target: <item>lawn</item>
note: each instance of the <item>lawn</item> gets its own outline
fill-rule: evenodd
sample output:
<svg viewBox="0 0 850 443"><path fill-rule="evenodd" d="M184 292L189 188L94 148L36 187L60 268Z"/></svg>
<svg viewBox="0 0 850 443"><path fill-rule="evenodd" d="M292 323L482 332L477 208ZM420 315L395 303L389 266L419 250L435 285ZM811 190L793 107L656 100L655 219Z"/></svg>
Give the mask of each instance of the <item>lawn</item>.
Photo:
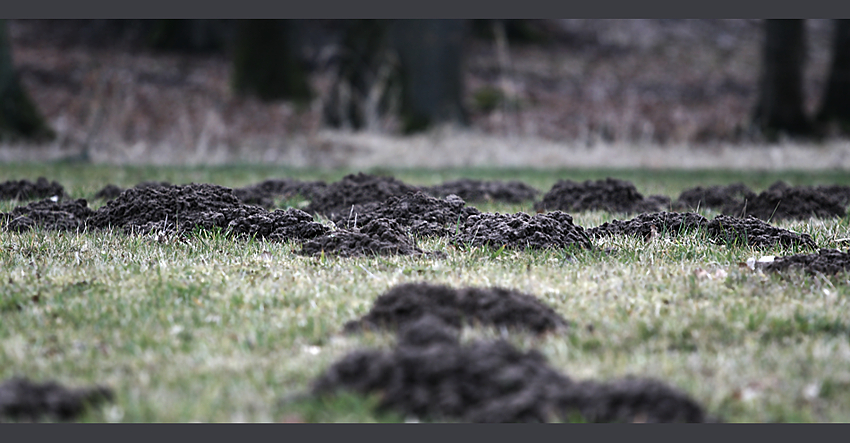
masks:
<svg viewBox="0 0 850 443"><path fill-rule="evenodd" d="M539 349L555 369L575 379L609 380L630 375L658 378L687 393L713 414L732 422L850 421L850 323L848 275L814 276L801 273L763 274L742 265L748 258L802 252L792 249L760 249L712 244L699 232L650 240L615 236L594 241L599 248L616 248L615 255L589 251L518 251L455 247L447 239L418 238L421 249L444 251L446 256L343 258L298 256L298 244L234 239L212 231L197 231L187 237L130 236L105 232L79 234L38 231L0 234L0 381L16 375L80 386L103 384L115 390L115 401L89 411L83 421L135 422L402 421L412 418L372 410L377 399L346 395L316 401L298 397L321 372L353 349L391 347L395 337L390 333L340 334L343 324L366 313L377 296L400 283L425 281L453 286L502 286L534 295L574 324L566 332L539 336L482 328L464 328L463 341L504 337L521 349ZM374 170L422 186L460 177L521 180L545 192L559 179L581 180L614 177L632 181L644 195L665 194L675 199L684 188L741 181L758 192L779 178L793 185L850 183L850 176L842 172L778 172L571 170L552 171L469 169L461 170ZM62 183L73 198L88 198L109 182L127 187L146 180L243 186L269 178L337 180L350 171L293 170L247 165L211 168L159 168L48 164L0 164L0 180L48 178ZM840 240L850 237L850 217L839 219L775 223L780 227L812 235L820 248L847 248ZM576 224L589 228L625 215L600 212L572 213ZM484 212L533 212L531 201L520 204L473 204ZM0 212L8 212L16 202L0 202ZM279 202L282 207L303 205L295 200ZM699 211L711 219L717 212ZM94 209L103 202L89 200Z"/></svg>

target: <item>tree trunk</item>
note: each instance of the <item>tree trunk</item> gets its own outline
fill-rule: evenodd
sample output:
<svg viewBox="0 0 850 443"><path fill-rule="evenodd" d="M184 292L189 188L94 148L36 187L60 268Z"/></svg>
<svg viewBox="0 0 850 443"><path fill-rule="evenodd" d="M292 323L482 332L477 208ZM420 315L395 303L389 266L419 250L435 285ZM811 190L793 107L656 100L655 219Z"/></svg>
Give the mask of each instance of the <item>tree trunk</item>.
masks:
<svg viewBox="0 0 850 443"><path fill-rule="evenodd" d="M803 72L806 57L805 44L805 21L800 19L788 20L770 20L765 20L765 43L763 53L763 70L759 91L759 99L754 115L754 122L769 139L776 139L780 133L797 136L812 135L813 126L804 113Z"/></svg>
<svg viewBox="0 0 850 443"><path fill-rule="evenodd" d="M843 133L850 133L850 20L846 19L835 20L835 35L833 47L833 59L828 81L817 120L826 123L835 122Z"/></svg>
<svg viewBox="0 0 850 443"><path fill-rule="evenodd" d="M155 21L150 36L150 45L153 49L189 53L207 53L222 52L226 49L226 45L230 32L230 25L229 20L208 19L164 19Z"/></svg>
<svg viewBox="0 0 850 443"><path fill-rule="evenodd" d="M329 126L358 129L377 125L380 117L389 111L392 85L397 83L397 65L394 61L389 49L388 32L391 20L347 20L336 67L336 79L323 109L324 120Z"/></svg>
<svg viewBox="0 0 850 443"><path fill-rule="evenodd" d="M0 140L17 140L21 139L40 142L55 139L55 134L45 121L21 84L13 66L10 41L6 21L0 19Z"/></svg>
<svg viewBox="0 0 850 443"><path fill-rule="evenodd" d="M399 20L394 22L391 31L392 41L399 58L401 70L402 94L401 114L403 132L408 133L423 130L435 123L448 122L468 124L468 116L462 101L463 93L462 65L465 39L468 25L465 20Z"/></svg>
<svg viewBox="0 0 850 443"><path fill-rule="evenodd" d="M236 93L256 96L264 101L283 100L292 100L302 104L308 102L312 97L306 72L291 42L294 36L293 25L290 20L240 20L237 24L233 58L233 87Z"/></svg>

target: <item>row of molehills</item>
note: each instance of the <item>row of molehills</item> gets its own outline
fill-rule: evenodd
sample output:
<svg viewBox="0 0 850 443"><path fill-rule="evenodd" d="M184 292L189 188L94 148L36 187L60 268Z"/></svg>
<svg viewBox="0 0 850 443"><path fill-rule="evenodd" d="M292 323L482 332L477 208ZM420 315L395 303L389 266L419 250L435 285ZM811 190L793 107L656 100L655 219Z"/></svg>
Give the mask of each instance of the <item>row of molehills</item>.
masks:
<svg viewBox="0 0 850 443"><path fill-rule="evenodd" d="M724 214L742 217L750 215L765 221L792 220L804 220L810 217L826 218L843 217L850 200L850 186L834 185L806 186L790 186L780 180L758 194L742 183L691 188L684 191L675 200L663 195L643 196L631 182L607 177L603 180L579 182L560 180L533 206L537 212L560 210L568 213L595 210L629 214L651 212L696 210L700 208L714 209ZM535 200L541 191L519 181L511 181L459 179L428 187L410 185L394 178L360 173L346 176L330 185L322 181L304 181L292 179L270 179L253 185L232 189L240 201L270 209L274 207L275 199L302 196L311 202L307 212L331 215L346 211L352 205L383 201L390 197L420 191L435 197L457 196L469 203L492 202L518 203ZM28 180L0 182L0 200L28 200L55 197L62 199L69 197L60 183L40 177L35 183ZM124 189L110 183L93 195L93 199L111 200L118 197ZM169 186L169 182L141 182L136 187Z"/></svg>
<svg viewBox="0 0 850 443"><path fill-rule="evenodd" d="M559 210L532 215L522 212L514 214L485 213L468 205L459 196L433 197L415 189L408 189L395 179L358 174L349 176L329 186L303 210L293 208L270 211L256 205L244 203L233 189L209 184L170 185L166 184L147 184L125 190L97 210L92 210L85 199L67 200L54 197L16 207L11 212L0 214L0 225L7 231L24 231L37 227L49 230L79 230L119 229L126 233L184 233L199 229L218 229L230 235L279 241L294 240L301 242L300 254L351 256L374 255L409 255L432 254L417 248L417 236L445 237L458 247L485 246L513 249L593 249L595 239L615 235L632 235L648 239L661 235L677 236L683 233L704 232L709 241L720 244L759 247L797 247L817 251L818 246L811 236L779 228L751 216L743 218L720 214L711 220L692 212L647 212L625 221L616 220L588 229L574 224L571 216ZM322 215L334 223L334 227L318 222L307 211ZM819 269L847 269L842 262L835 266L820 266ZM819 254L833 263L836 254ZM379 198L389 195L385 200L367 200L368 196ZM808 259L797 263L815 262L819 260Z"/></svg>

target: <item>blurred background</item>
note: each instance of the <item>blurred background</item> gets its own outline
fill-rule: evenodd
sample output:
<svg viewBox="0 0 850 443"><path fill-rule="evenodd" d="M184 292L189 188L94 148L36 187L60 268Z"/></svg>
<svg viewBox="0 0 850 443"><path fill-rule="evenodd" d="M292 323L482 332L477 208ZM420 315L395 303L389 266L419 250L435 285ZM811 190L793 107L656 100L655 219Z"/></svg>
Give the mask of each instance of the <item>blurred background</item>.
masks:
<svg viewBox="0 0 850 443"><path fill-rule="evenodd" d="M844 20L558 20L0 20L0 162L53 160L124 164L211 164L258 163L320 168L493 166L502 167L619 167L850 168L850 25Z"/></svg>

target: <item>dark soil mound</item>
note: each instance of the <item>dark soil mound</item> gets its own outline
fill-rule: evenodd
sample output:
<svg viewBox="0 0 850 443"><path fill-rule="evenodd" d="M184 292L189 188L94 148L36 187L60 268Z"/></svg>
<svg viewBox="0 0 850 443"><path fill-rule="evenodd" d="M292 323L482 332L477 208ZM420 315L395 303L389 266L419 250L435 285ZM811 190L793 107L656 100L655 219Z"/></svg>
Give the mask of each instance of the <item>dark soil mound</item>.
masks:
<svg viewBox="0 0 850 443"><path fill-rule="evenodd" d="M838 273L850 271L850 251L844 252L832 249L820 249L817 254L799 254L781 257L776 257L773 262L767 264L763 269L768 271L779 272L785 271L789 269L802 269L811 274L820 273L828 275L833 275Z"/></svg>
<svg viewBox="0 0 850 443"><path fill-rule="evenodd" d="M86 389L69 389L54 382L35 383L23 378L14 378L0 384L0 422L4 419L10 419L18 421L36 421L46 416L55 420L72 420L82 414L87 406L93 405L103 401L111 401L113 397L112 391L104 387L98 387Z"/></svg>
<svg viewBox="0 0 850 443"><path fill-rule="evenodd" d="M727 210L732 211L741 206L747 201L754 199L756 195L752 190L742 183L735 183L730 185L722 186L698 187L687 189L680 194L673 207L680 210L695 210L703 208L708 208L723 211Z"/></svg>
<svg viewBox="0 0 850 443"><path fill-rule="evenodd" d="M62 198L67 197L63 186L55 181L49 182L43 177L39 177L35 183L28 180L13 181L13 180L0 183L0 200L20 200L43 199L56 196L55 197Z"/></svg>
<svg viewBox="0 0 850 443"><path fill-rule="evenodd" d="M93 198L96 199L111 200L118 197L125 189L113 184L107 184L107 185L94 194Z"/></svg>
<svg viewBox="0 0 850 443"><path fill-rule="evenodd" d="M301 255L316 256L324 254L335 255L346 257L370 255L418 255L423 253L399 224L392 220L380 218L371 221L361 228L355 228L351 230L340 229L327 234L305 242L299 252Z"/></svg>
<svg viewBox="0 0 850 443"><path fill-rule="evenodd" d="M559 210L567 212L575 212L593 210L602 210L614 213L627 213L656 212L662 210L665 202L669 204L669 199L662 196L655 196L647 198L640 194L632 183L622 180L610 178L604 180L588 181L579 183L568 180L560 180L544 196L542 201L535 203L535 209L539 212L550 210Z"/></svg>
<svg viewBox="0 0 850 443"><path fill-rule="evenodd" d="M48 230L69 231L77 231L85 228L85 223L95 212L88 207L86 199L79 199L70 201L58 202L51 199L43 200L14 208L10 213L0 213L0 219L8 230L18 232L24 232L38 226Z"/></svg>
<svg viewBox="0 0 850 443"><path fill-rule="evenodd" d="M410 228L410 232L422 235L449 236L456 233L459 225L463 224L469 216L480 214L478 210L472 207L466 207L464 201L459 197L451 195L443 199L431 197L422 192L417 191L403 196L394 196L383 202L377 202L360 205L354 205L348 213L338 214L332 220L342 227L351 228L364 225L375 219L382 218L394 220L401 226Z"/></svg>
<svg viewBox="0 0 850 443"><path fill-rule="evenodd" d="M331 219L340 219L348 216L353 205L384 201L393 196L402 196L420 190L420 188L406 184L391 177L383 177L370 175L362 173L347 175L342 179L327 186L324 191L317 195L304 210L309 213L323 215Z"/></svg>
<svg viewBox="0 0 850 443"><path fill-rule="evenodd" d="M844 207L835 196L818 189L810 187L791 187L781 181L773 184L765 191L744 203L724 210L725 214L737 216L751 215L765 221L792 220L805 220L811 217L824 218L844 217L846 213Z"/></svg>
<svg viewBox="0 0 850 443"><path fill-rule="evenodd" d="M608 385L592 383L576 383L551 368L542 354L535 350L524 353L505 341L479 342L460 345L456 331L434 316L427 315L401 329L398 346L390 352L371 350L353 352L336 363L313 382L313 395L324 395L343 389L366 394L380 393L381 401L379 407L421 417L477 422L541 422L572 419L577 413L586 421L702 422L708 419L701 406L682 393L659 382L629 379Z"/></svg>
<svg viewBox="0 0 850 443"><path fill-rule="evenodd" d="M461 232L452 239L457 244L470 244L476 246L488 245L494 247L543 249L544 248L563 248L573 246L590 249L593 245L581 227L573 224L572 216L559 211L533 215L521 212L512 215L485 213L470 216L462 227Z"/></svg>
<svg viewBox="0 0 850 443"><path fill-rule="evenodd" d="M360 319L346 324L345 329L349 333L365 328L376 329L384 328L398 329L427 315L433 315L449 325L459 328L463 323L486 325L529 330L536 333L543 333L567 326L568 322L560 316L551 308L543 304L533 296L502 288L468 288L458 289L425 283L398 285L378 297L369 313Z"/></svg>
<svg viewBox="0 0 850 443"><path fill-rule="evenodd" d="M326 183L322 181L314 181L310 182L291 179L271 179L256 184L240 188L234 188L233 191L237 198L244 203L257 205L269 209L273 207L275 198L291 198L297 195L303 196L308 199L313 199L327 187Z"/></svg>
<svg viewBox="0 0 850 443"><path fill-rule="evenodd" d="M658 212L641 214L627 221L615 220L587 230L587 234L592 238L597 238L615 235L627 235L640 236L647 239L655 235L667 234L673 236L683 232L691 232L705 227L708 223L707 218L695 213L682 213Z"/></svg>
<svg viewBox="0 0 850 443"><path fill-rule="evenodd" d="M330 232L329 228L319 223L313 221L313 217L305 212L294 208L290 208L286 210L277 210L270 212L264 211L245 216L241 216L231 220L228 224L229 231L240 236L261 238L279 241L285 241L291 239L303 240L319 237Z"/></svg>
<svg viewBox="0 0 850 443"><path fill-rule="evenodd" d="M832 197L841 205L846 208L850 203L850 186L836 185L823 185L814 187L816 191Z"/></svg>
<svg viewBox="0 0 850 443"><path fill-rule="evenodd" d="M161 187L137 187L126 190L116 199L109 202L98 210L90 220L90 225L99 228L115 227L122 228L127 232L149 232L154 229L184 232L192 230L197 226L209 229L214 227L225 228L234 218L262 213L262 209L242 204L233 194L231 189L215 185L205 184L192 184Z"/></svg>
<svg viewBox="0 0 850 443"><path fill-rule="evenodd" d="M709 235L718 243L729 245L733 244L760 247L770 247L778 244L785 247L797 245L813 249L818 247L810 235L797 233L772 226L752 216L743 219L724 215L718 215L707 224L706 228Z"/></svg>
<svg viewBox="0 0 850 443"><path fill-rule="evenodd" d="M99 209L89 220L89 226L97 228L118 227L129 233L147 233L153 231L185 233L199 227L204 229L219 228L223 230L229 229L236 234L283 240L290 238L302 239L315 237L327 232L327 228L313 221L310 215L296 209L280 210L271 213L261 208L240 202L229 188L206 184L191 184L187 185L138 187L126 190L122 194Z"/></svg>
<svg viewBox="0 0 850 443"><path fill-rule="evenodd" d="M658 380L629 377L606 383L587 381L575 384L561 393L558 404L560 410L577 411L588 422L606 423L615 422L686 423L717 422L717 418L707 415L701 406L686 394Z"/></svg>
<svg viewBox="0 0 850 443"><path fill-rule="evenodd" d="M489 181L466 179L453 180L425 189L428 193L439 197L443 197L454 194L469 202L497 202L518 203L534 199L539 195L540 191L524 183L517 181Z"/></svg>
<svg viewBox="0 0 850 443"><path fill-rule="evenodd" d="M125 189L113 184L108 184L94 195L93 198L98 199L111 200L118 197ZM168 182L145 181L136 185L135 188L167 187L172 185Z"/></svg>

